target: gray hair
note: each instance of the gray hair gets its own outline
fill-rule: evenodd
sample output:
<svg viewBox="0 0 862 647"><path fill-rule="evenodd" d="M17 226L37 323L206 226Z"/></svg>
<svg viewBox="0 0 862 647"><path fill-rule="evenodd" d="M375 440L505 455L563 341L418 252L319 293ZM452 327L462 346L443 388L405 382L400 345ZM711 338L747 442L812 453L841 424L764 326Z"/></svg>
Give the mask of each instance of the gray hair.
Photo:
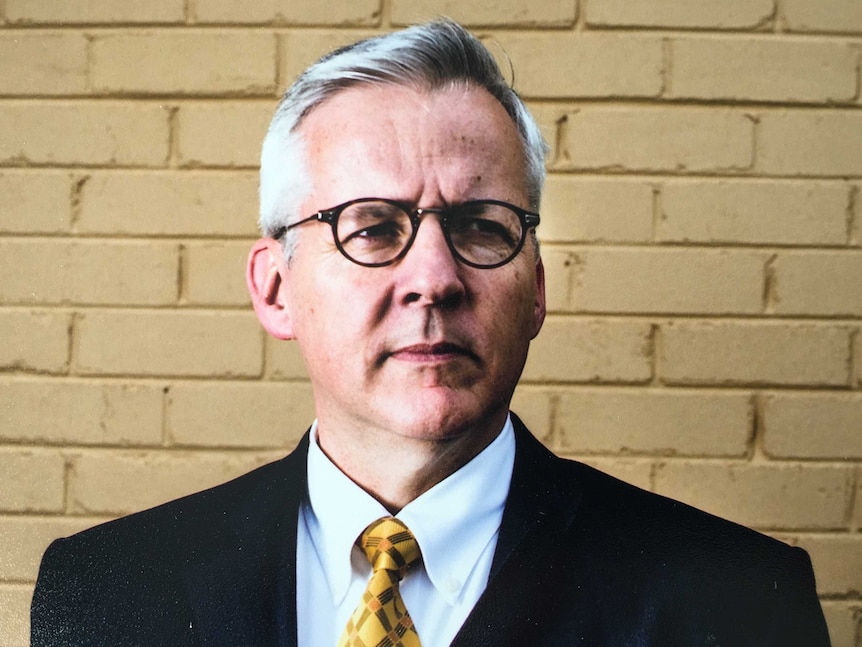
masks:
<svg viewBox="0 0 862 647"><path fill-rule="evenodd" d="M302 121L312 110L337 93L358 85L400 85L432 90L460 83L484 88L499 101L514 122L522 143L526 167L525 188L531 209L538 211L544 179L544 163L547 146L535 121L518 95L505 80L494 58L479 40L454 21L441 19L403 30L361 41L328 54L309 67L285 93L276 111L263 143L260 173L260 229L265 236L273 236L283 227L301 216L296 211L310 189L311 184L306 165L304 143L299 130ZM289 259L294 242L292 235L285 238L285 253Z"/></svg>

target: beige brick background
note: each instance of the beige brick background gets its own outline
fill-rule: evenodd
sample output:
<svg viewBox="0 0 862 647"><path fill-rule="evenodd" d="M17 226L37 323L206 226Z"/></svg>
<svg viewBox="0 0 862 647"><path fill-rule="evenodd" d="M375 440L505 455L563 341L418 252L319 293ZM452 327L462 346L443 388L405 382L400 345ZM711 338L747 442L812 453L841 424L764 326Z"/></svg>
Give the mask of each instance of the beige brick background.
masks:
<svg viewBox="0 0 862 647"><path fill-rule="evenodd" d="M809 549L835 646L862 647L862 75L862 2L858 0L263 0L247 3L226 0L0 0L0 646L27 644L29 601L41 553L53 538L221 481L286 452L313 416L305 373L295 347L266 338L249 309L243 278L246 250L254 238L259 144L280 92L306 64L337 45L441 14L460 19L514 65L515 83L534 111L552 148L542 230L551 314L534 346L513 406L549 446L654 491L669 494Z"/></svg>

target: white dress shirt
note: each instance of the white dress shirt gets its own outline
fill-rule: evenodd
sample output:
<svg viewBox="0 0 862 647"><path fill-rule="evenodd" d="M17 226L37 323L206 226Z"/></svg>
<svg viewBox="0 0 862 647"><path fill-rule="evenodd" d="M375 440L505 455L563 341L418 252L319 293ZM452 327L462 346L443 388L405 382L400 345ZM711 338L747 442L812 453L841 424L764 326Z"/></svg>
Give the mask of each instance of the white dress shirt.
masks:
<svg viewBox="0 0 862 647"><path fill-rule="evenodd" d="M513 468L515 450L514 431L509 418L494 441L465 466L408 504L396 515L416 537L423 556L422 565L408 573L400 585L402 596L424 647L443 647L449 645L486 587ZM371 567L366 557L354 543L364 529L373 521L389 514L382 505L339 470L325 455L316 443L316 423L312 427L308 460L308 500L300 507L297 540L297 623L299 647L334 647L361 598L371 574Z"/></svg>

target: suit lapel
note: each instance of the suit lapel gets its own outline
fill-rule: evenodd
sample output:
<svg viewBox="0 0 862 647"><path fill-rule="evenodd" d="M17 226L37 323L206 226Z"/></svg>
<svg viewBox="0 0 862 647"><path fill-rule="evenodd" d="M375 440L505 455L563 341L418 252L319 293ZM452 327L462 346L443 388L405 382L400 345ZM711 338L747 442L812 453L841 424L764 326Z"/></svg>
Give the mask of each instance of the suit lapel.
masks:
<svg viewBox="0 0 862 647"><path fill-rule="evenodd" d="M188 564L186 579L194 615L193 628L201 645L276 645L296 647L296 542L298 510L307 488L306 464L308 435L287 458L263 469L270 471L232 499L235 504L223 510L229 521L212 530ZM573 521L582 492L569 480L559 477L558 459L545 449L513 414L516 437L516 461L488 586L452 643L453 647L517 644L522 630L535 638L537 619L548 611L548 574L555 568L554 554L560 551L557 538ZM550 555L538 569L531 556L535 554Z"/></svg>
<svg viewBox="0 0 862 647"><path fill-rule="evenodd" d="M484 645L535 644L540 617L555 613L550 602L549 586L555 568L563 568L564 560L555 560L554 555L566 556L566 549L560 545L560 536L573 522L582 492L571 480L562 478L559 472L559 460L540 444L513 414L513 421L516 433L516 456L512 480L487 587L453 642L452 647L472 647ZM526 643L520 642L520 635L531 636ZM535 555L543 555L542 563L536 564Z"/></svg>
<svg viewBox="0 0 862 647"><path fill-rule="evenodd" d="M308 435L286 459L262 468L268 471L227 501L235 505L225 508L226 523L210 530L209 538L191 560L186 573L190 599L195 616L194 632L202 645L278 645L296 647L296 542L298 509L306 490L306 463Z"/></svg>

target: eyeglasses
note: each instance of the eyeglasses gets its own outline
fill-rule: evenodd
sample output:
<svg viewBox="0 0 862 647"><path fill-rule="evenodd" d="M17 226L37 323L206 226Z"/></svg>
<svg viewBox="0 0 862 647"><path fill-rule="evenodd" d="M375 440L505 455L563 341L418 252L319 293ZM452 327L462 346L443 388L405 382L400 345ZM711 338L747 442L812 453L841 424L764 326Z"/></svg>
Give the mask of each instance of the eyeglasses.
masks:
<svg viewBox="0 0 862 647"><path fill-rule="evenodd" d="M319 212L278 230L273 237L278 240L288 231L309 222L318 221L330 224L337 248L350 261L365 267L381 267L395 263L406 255L416 237L422 215L430 213L439 214L439 220L447 245L456 259L471 267L489 269L504 265L516 257L523 247L528 231L539 224L541 216L505 202L494 200L474 200L449 207L413 209L399 202L383 198L359 198Z"/></svg>

